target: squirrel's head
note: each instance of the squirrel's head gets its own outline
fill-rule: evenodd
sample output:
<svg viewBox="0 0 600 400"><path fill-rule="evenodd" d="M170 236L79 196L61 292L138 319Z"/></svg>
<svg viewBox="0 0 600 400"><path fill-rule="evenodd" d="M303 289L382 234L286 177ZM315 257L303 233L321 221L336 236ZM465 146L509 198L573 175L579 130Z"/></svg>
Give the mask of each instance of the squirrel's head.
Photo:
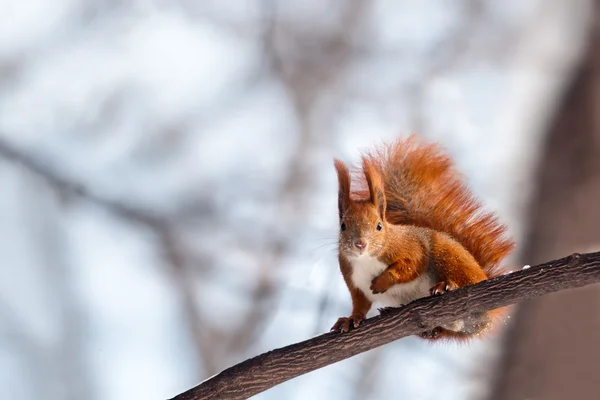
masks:
<svg viewBox="0 0 600 400"><path fill-rule="evenodd" d="M364 255L376 256L382 250L385 243L387 227L385 219L386 202L384 190L380 174L367 160L363 160L363 168L368 187L369 198L357 200L350 198L351 191L350 187L351 179L349 171L345 164L341 160L334 159L334 164L337 172L339 185L338 198L338 203L340 230L339 241L340 251L348 257L358 257Z"/></svg>

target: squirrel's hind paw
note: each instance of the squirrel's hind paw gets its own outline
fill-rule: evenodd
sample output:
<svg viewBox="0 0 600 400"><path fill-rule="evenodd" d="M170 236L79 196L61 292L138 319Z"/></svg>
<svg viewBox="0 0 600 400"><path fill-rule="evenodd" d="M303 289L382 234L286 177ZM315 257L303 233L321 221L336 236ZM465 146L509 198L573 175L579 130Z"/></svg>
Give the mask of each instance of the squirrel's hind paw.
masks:
<svg viewBox="0 0 600 400"><path fill-rule="evenodd" d="M453 281L449 280L445 281L443 281L439 282L433 286L430 290L430 295L440 295L445 293L449 291L457 289L458 287Z"/></svg>
<svg viewBox="0 0 600 400"><path fill-rule="evenodd" d="M387 307L382 307L378 308L380 315L384 315L389 313L402 307L402 306L395 307L389 306L385 306Z"/></svg>
<svg viewBox="0 0 600 400"><path fill-rule="evenodd" d="M437 327L431 330L422 332L420 335L421 338L428 339L437 339L440 334L441 334L443 330L441 327Z"/></svg>

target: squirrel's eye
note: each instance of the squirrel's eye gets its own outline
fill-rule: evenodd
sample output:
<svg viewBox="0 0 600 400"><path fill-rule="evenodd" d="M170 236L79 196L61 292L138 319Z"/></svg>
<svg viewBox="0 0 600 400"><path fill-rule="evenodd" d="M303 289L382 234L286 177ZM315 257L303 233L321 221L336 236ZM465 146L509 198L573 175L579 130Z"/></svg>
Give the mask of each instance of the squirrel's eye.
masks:
<svg viewBox="0 0 600 400"><path fill-rule="evenodd" d="M382 226L381 222L378 222L376 229L379 231L380 231L382 230Z"/></svg>
<svg viewBox="0 0 600 400"><path fill-rule="evenodd" d="M345 231L346 230L346 226L345 223L342 223L340 229L341 227L341 231Z"/></svg>

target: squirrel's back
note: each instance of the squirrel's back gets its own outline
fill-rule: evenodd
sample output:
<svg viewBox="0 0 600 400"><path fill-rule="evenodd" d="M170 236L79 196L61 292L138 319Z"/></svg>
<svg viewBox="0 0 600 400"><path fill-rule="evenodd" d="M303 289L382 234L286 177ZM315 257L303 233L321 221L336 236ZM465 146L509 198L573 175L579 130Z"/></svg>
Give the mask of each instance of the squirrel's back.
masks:
<svg viewBox="0 0 600 400"><path fill-rule="evenodd" d="M471 253L489 277L500 274L499 263L511 252L515 244L506 234L507 227L500 222L495 214L484 210L481 203L473 194L463 181L461 175L456 169L450 157L444 153L438 145L420 141L416 135L385 144L362 157L378 169L381 174L387 202L386 219L391 224L407 224L425 227L449 234Z"/></svg>

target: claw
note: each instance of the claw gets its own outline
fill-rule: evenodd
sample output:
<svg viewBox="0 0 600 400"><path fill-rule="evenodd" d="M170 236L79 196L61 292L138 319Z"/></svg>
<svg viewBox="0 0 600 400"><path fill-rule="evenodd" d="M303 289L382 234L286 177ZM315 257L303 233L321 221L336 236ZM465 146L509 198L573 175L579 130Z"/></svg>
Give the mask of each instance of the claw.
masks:
<svg viewBox="0 0 600 400"><path fill-rule="evenodd" d="M421 333L420 336L425 339L435 339L439 336L442 331L442 328L438 327L434 328L434 329L427 331Z"/></svg>
<svg viewBox="0 0 600 400"><path fill-rule="evenodd" d="M333 326L330 331L339 331L343 333L348 332L352 326L353 328L357 328L365 317L361 317L351 316L349 317L343 317L339 318Z"/></svg>
<svg viewBox="0 0 600 400"><path fill-rule="evenodd" d="M430 289L430 294L433 295L441 295L449 291L457 289L458 287L453 281L447 280L449 281L443 281L439 282Z"/></svg>

